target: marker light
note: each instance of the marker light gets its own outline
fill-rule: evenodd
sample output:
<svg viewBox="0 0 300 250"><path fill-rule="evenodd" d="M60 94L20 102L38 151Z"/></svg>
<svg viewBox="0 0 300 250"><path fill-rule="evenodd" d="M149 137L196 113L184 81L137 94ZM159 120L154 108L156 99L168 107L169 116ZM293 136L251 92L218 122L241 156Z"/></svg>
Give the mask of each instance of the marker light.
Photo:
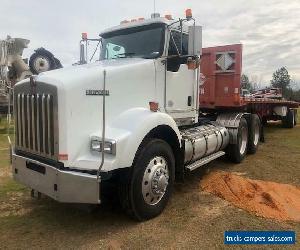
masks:
<svg viewBox="0 0 300 250"><path fill-rule="evenodd" d="M187 60L187 65L189 70L194 70L198 67L197 66L196 60L193 59L189 57Z"/></svg>
<svg viewBox="0 0 300 250"><path fill-rule="evenodd" d="M153 112L157 112L158 110L158 103L156 102L149 102L149 106L151 111Z"/></svg>
<svg viewBox="0 0 300 250"><path fill-rule="evenodd" d="M124 20L120 22L122 23L120 24L125 24L130 22L128 20Z"/></svg>
<svg viewBox="0 0 300 250"><path fill-rule="evenodd" d="M86 32L85 32L83 33L82 34L82 40L87 40L88 38L88 36Z"/></svg>
<svg viewBox="0 0 300 250"><path fill-rule="evenodd" d="M191 19L192 17L192 10L190 9L186 9L186 17L187 19Z"/></svg>
<svg viewBox="0 0 300 250"><path fill-rule="evenodd" d="M172 15L167 14L166 16L165 14L165 18L168 20L172 20Z"/></svg>
<svg viewBox="0 0 300 250"><path fill-rule="evenodd" d="M136 19L131 19L131 22L136 22L138 20Z"/></svg>
<svg viewBox="0 0 300 250"><path fill-rule="evenodd" d="M137 19L139 20L137 21L144 21L145 19L146 18L141 17Z"/></svg>
<svg viewBox="0 0 300 250"><path fill-rule="evenodd" d="M59 156L59 160L63 160L67 161L68 159L68 154L64 154L60 153Z"/></svg>

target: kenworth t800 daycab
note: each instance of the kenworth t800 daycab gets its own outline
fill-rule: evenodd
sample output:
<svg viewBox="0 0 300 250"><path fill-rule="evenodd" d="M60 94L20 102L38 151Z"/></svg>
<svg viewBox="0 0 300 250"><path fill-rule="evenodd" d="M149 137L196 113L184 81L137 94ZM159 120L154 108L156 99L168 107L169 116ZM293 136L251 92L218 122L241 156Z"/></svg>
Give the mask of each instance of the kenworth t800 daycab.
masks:
<svg viewBox="0 0 300 250"><path fill-rule="evenodd" d="M201 27L195 24L190 12L187 10L187 18L174 21L169 16L162 18L155 15L151 19L126 22L101 33L101 51L97 62L46 72L19 82L14 89L15 141L12 158L13 162L13 175L15 180L60 202L96 204L100 204L102 184L106 182L117 182L122 205L133 216L139 220L149 219L161 213L170 197L175 179L182 182L185 171L191 171L225 154L234 162L241 162L248 152L255 152L261 133L261 123L258 115L247 112L231 110L219 111L207 109L202 113L200 101L204 92L203 85L209 78L205 79L200 73L201 50ZM238 58L232 59L231 52L218 55L216 63L220 67L217 73L229 74L228 68L235 63L239 68L241 64ZM239 89L228 85L225 90L224 97L239 95ZM240 74L234 77L239 81Z"/></svg>

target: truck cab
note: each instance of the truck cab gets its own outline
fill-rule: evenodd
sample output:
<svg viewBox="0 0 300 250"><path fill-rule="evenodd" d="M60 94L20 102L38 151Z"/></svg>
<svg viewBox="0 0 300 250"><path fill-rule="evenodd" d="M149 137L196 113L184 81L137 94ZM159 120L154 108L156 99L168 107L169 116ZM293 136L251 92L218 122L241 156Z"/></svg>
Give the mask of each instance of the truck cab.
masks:
<svg viewBox="0 0 300 250"><path fill-rule="evenodd" d="M201 84L200 67L202 40L201 27L196 25L189 9L184 19L174 20L168 16L163 18L154 15L152 19L123 22L119 25L101 32L99 41L101 45L98 61L87 64L82 54L80 64L71 67L42 73L20 82L14 87L14 111L16 126L15 143L12 154L14 179L39 192L61 202L99 204L101 200L101 191L105 182L114 182L118 186L121 202L124 208L130 215L139 220L145 220L158 215L164 209L171 194L174 182L183 180L185 171L191 171L227 153L234 162L241 162L247 153L248 139L248 125L243 113L215 114L211 116L199 115L199 88Z"/></svg>
<svg viewBox="0 0 300 250"><path fill-rule="evenodd" d="M149 87L153 88L148 93L148 102L153 101L157 103L160 111L169 114L175 120L178 125L187 124L192 124L197 122L198 112L197 84L199 71L199 67L189 68L188 61L199 64L201 49L201 27L189 22L185 23L158 17L146 20L127 22L123 23L119 26L106 30L99 35L101 36L102 48L100 54L100 60L104 61L117 60L121 63L125 61L133 61L137 59L150 62L153 67L152 71L154 79L151 79L152 83ZM145 86L146 84L139 83Z"/></svg>

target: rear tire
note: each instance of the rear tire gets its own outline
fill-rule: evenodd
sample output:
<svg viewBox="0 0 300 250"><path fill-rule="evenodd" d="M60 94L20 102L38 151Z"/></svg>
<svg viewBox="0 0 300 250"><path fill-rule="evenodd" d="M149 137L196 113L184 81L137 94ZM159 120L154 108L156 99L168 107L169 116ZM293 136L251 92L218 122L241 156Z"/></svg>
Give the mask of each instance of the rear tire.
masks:
<svg viewBox="0 0 300 250"><path fill-rule="evenodd" d="M245 157L247 152L248 142L248 127L247 122L245 118L241 118L238 129L237 138L237 143L235 144L229 144L229 145L226 150L227 158L228 156L229 160L235 163L240 163Z"/></svg>
<svg viewBox="0 0 300 250"><path fill-rule="evenodd" d="M175 176L175 159L171 147L165 141L158 139L151 139L142 145L144 146L139 151L136 157L134 165L132 167L130 176L126 184L120 185L120 201L123 207L130 216L139 221L142 221L150 219L160 214L166 206L172 192Z"/></svg>
<svg viewBox="0 0 300 250"><path fill-rule="evenodd" d="M295 124L295 119L294 110L289 109L286 116L284 118L283 116L282 123L283 127L288 128L293 128Z"/></svg>
<svg viewBox="0 0 300 250"><path fill-rule="evenodd" d="M255 154L257 150L258 146L261 136L261 124L259 116L256 114L252 114L251 117L249 127L249 132L248 149L248 153L251 154Z"/></svg>

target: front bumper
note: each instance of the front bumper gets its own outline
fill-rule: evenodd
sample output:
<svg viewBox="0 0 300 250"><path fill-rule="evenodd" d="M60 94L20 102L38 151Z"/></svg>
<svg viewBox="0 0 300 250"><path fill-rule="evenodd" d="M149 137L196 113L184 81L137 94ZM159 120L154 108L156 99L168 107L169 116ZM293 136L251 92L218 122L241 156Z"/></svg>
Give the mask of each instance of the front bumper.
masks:
<svg viewBox="0 0 300 250"><path fill-rule="evenodd" d="M32 159L17 155L13 151L12 156L12 168L13 176L15 180L27 186L60 202L69 203L75 203L98 204L100 203L100 178L98 181L96 176L84 173L78 172L61 170L54 167Z"/></svg>

